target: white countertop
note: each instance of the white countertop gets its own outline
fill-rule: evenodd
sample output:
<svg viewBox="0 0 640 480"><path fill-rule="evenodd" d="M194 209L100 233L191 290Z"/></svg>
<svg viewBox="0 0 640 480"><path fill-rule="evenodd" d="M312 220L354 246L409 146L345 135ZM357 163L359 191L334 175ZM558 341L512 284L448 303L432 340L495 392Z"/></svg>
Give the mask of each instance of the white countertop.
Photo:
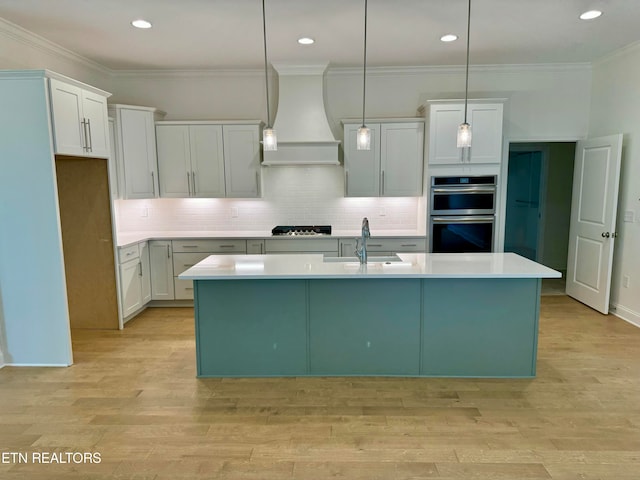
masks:
<svg viewBox="0 0 640 480"><path fill-rule="evenodd" d="M179 275L179 279L196 280L269 279L298 279L383 278L561 278L561 273L513 253L498 253L416 254L400 253L401 262L361 264L357 261L337 262L324 262L322 254L250 255L212 255Z"/></svg>
<svg viewBox="0 0 640 480"><path fill-rule="evenodd" d="M200 239L261 239L265 238L274 239L307 239L357 237L361 234L361 230L334 230L331 235L287 236L272 236L270 229L269 231L155 231L137 232L117 233L117 247L123 247L149 240ZM425 233L421 234L415 230L381 230L379 231L373 231L371 237L376 238L413 237L426 237Z"/></svg>

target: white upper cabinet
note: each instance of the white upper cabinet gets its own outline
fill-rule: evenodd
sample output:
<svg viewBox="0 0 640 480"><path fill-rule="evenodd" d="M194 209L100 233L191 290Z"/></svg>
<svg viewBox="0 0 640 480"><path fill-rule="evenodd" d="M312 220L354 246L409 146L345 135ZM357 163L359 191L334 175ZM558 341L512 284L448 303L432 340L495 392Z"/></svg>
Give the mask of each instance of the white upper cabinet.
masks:
<svg viewBox="0 0 640 480"><path fill-rule="evenodd" d="M237 124L223 126L224 150L224 160L226 191L226 197L256 198L261 196L261 185L260 168L261 163L260 152L260 123L243 125Z"/></svg>
<svg viewBox="0 0 640 480"><path fill-rule="evenodd" d="M161 197L238 197L251 198L260 196L260 124L257 120L254 124L231 124L210 121L190 122L167 122L156 122L158 162Z"/></svg>
<svg viewBox="0 0 640 480"><path fill-rule="evenodd" d="M468 152L461 148L457 148L457 131L459 126L464 120L464 103L433 102L429 106L429 165L480 164L495 164L501 162L502 148L503 104L498 102L476 103L471 101L468 105L467 114L467 121L471 125L472 135L472 145Z"/></svg>
<svg viewBox="0 0 640 480"><path fill-rule="evenodd" d="M110 147L107 108L107 93L96 89L92 91L74 84L63 81L56 78L49 78L50 86L55 150L55 154L91 157L106 158L110 156Z"/></svg>
<svg viewBox="0 0 640 480"><path fill-rule="evenodd" d="M160 197L225 197L224 163L222 134L222 126L201 124L197 125L167 124L156 124Z"/></svg>
<svg viewBox="0 0 640 480"><path fill-rule="evenodd" d="M119 151L117 157L120 164L120 171L123 175L123 190L120 194L126 199L134 199L153 198L157 197L159 192L157 167L156 146L155 121L160 119L165 113L153 108L123 105L110 105L110 109L115 120L117 146Z"/></svg>
<svg viewBox="0 0 640 480"><path fill-rule="evenodd" d="M414 119L398 119L394 121L383 121L366 123L371 132L371 149L367 151L357 150L356 143L357 131L361 123L344 123L344 138L345 196L417 196L422 195L423 162L424 122Z"/></svg>

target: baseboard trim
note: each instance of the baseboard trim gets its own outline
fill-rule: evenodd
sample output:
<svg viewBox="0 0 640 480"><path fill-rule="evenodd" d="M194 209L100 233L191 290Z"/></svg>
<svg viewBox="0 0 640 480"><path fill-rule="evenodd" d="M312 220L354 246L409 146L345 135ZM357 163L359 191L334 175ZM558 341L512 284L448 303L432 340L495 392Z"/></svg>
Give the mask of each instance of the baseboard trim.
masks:
<svg viewBox="0 0 640 480"><path fill-rule="evenodd" d="M146 305L152 307L194 307L194 300L153 300Z"/></svg>
<svg viewBox="0 0 640 480"><path fill-rule="evenodd" d="M619 318L639 328L640 328L640 313L634 311L623 306L616 304L611 304L610 308L610 312Z"/></svg>

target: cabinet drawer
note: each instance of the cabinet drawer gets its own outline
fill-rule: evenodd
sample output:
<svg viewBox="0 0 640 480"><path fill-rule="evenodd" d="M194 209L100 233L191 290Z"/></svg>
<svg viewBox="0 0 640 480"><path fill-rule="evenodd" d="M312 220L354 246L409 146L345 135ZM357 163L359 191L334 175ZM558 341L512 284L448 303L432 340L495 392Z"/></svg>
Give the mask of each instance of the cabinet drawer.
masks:
<svg viewBox="0 0 640 480"><path fill-rule="evenodd" d="M367 250L373 252L390 252L394 253L403 252L426 252L426 238L414 238L404 238L382 239L371 238L367 242Z"/></svg>
<svg viewBox="0 0 640 480"><path fill-rule="evenodd" d="M317 253L334 252L337 256L338 248L338 239L327 238L321 239L312 239L307 238L303 239L265 239L265 253Z"/></svg>
<svg viewBox="0 0 640 480"><path fill-rule="evenodd" d="M175 300L194 300L193 281L191 280L183 280L175 277L174 282Z"/></svg>
<svg viewBox="0 0 640 480"><path fill-rule="evenodd" d="M118 248L118 259L119 263L123 263L131 260L139 258L139 249L138 244L134 244L126 247L122 247Z"/></svg>
<svg viewBox="0 0 640 480"><path fill-rule="evenodd" d="M198 252L219 253L246 253L246 240L232 239L228 240L220 239L207 239L205 240L173 240L172 243L174 252Z"/></svg>
<svg viewBox="0 0 640 480"><path fill-rule="evenodd" d="M173 253L173 267L174 277L179 275L192 266L198 263L210 255L210 253L200 253L197 252L193 253Z"/></svg>

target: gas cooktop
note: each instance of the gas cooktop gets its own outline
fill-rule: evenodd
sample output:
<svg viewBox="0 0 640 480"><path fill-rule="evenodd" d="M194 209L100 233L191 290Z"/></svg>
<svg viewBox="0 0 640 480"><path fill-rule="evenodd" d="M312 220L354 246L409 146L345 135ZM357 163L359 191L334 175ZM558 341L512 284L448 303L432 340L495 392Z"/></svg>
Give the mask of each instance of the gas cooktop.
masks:
<svg viewBox="0 0 640 480"><path fill-rule="evenodd" d="M277 236L306 236L331 235L331 225L311 226L297 226L277 226L272 229L272 235Z"/></svg>

